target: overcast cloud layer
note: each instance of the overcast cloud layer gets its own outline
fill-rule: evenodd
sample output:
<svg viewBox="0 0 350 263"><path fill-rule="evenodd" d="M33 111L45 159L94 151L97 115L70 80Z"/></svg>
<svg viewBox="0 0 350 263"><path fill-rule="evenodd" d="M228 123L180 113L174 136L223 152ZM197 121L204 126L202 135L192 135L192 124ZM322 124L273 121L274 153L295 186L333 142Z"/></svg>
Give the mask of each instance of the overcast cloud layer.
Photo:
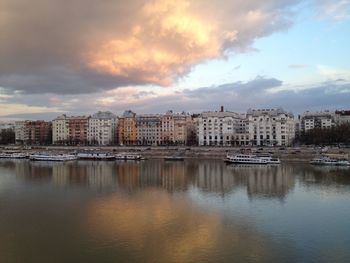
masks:
<svg viewBox="0 0 350 263"><path fill-rule="evenodd" d="M0 0L0 87L32 93L80 94L111 89L121 86L151 84L168 86L189 71L193 65L215 58L219 58L232 51L237 52L249 50L255 39L269 35L274 32L288 28L291 24L291 8L300 1L292 0L222 0L218 2L209 0L156 0L152 1L132 0L104 0L100 1L90 0L38 0L34 1L20 0Z"/></svg>

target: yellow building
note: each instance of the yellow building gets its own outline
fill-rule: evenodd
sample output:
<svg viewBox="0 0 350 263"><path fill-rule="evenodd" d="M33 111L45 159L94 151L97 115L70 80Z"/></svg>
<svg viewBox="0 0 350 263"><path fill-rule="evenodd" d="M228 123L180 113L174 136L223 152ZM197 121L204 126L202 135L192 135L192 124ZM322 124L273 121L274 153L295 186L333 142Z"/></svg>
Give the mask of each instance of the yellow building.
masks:
<svg viewBox="0 0 350 263"><path fill-rule="evenodd" d="M130 110L128 110L123 113L122 117L119 118L118 125L118 140L120 145L138 145L137 126L136 114Z"/></svg>

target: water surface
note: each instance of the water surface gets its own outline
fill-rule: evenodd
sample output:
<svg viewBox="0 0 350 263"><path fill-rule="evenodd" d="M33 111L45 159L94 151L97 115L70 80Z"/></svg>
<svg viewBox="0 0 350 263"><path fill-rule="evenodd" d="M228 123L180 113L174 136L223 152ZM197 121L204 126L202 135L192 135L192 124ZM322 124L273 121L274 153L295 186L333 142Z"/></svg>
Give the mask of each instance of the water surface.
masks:
<svg viewBox="0 0 350 263"><path fill-rule="evenodd" d="M199 262L350 262L350 169L311 166L306 164L283 164L279 166L252 167L227 165L220 161L207 161L165 162L161 160L153 160L138 162L109 162L75 161L64 163L17 161L2 161L0 163L0 262Z"/></svg>

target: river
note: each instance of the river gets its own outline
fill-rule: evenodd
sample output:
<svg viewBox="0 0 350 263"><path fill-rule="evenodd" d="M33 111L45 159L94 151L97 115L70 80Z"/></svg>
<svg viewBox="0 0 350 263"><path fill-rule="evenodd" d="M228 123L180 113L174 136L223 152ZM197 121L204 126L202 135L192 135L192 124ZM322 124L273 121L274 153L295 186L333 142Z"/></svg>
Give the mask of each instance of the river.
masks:
<svg viewBox="0 0 350 263"><path fill-rule="evenodd" d="M0 160L0 262L6 263L19 262L228 262L350 262L350 168L313 167L308 164L284 163L278 166L233 166L217 160L187 160L183 162L157 160L118 162L75 161L63 163Z"/></svg>

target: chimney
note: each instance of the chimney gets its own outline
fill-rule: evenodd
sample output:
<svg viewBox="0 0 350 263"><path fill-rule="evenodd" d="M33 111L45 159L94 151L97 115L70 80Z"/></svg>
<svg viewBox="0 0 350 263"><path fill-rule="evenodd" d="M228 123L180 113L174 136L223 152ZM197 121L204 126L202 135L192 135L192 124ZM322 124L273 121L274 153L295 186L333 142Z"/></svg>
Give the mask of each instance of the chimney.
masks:
<svg viewBox="0 0 350 263"><path fill-rule="evenodd" d="M220 112L224 112L224 106L221 106Z"/></svg>

